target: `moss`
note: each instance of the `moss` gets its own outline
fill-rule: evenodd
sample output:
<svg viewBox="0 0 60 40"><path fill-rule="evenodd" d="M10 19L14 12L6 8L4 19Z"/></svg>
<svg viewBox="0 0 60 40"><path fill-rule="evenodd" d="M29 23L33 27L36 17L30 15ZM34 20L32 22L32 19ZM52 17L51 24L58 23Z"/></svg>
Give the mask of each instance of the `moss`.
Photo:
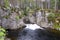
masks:
<svg viewBox="0 0 60 40"><path fill-rule="evenodd" d="M19 16L16 16L16 20L19 20L20 19Z"/></svg>
<svg viewBox="0 0 60 40"><path fill-rule="evenodd" d="M54 23L53 27L57 29L58 28L59 30L60 26L60 25L56 23Z"/></svg>
<svg viewBox="0 0 60 40"><path fill-rule="evenodd" d="M7 15L2 18L4 18L8 19L9 17L9 15Z"/></svg>
<svg viewBox="0 0 60 40"><path fill-rule="evenodd" d="M60 13L55 13L56 18L57 17L60 17Z"/></svg>
<svg viewBox="0 0 60 40"><path fill-rule="evenodd" d="M4 4L5 8L10 9L9 5L10 7L9 2L9 0L4 0L5 6Z"/></svg>
<svg viewBox="0 0 60 40"><path fill-rule="evenodd" d="M25 16L23 14L18 17L21 18Z"/></svg>

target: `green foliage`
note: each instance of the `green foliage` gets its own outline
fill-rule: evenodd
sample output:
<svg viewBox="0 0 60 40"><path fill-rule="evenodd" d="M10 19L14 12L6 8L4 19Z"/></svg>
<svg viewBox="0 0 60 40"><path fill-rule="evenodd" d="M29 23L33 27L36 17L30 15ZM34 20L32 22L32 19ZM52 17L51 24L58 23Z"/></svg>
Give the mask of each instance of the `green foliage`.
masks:
<svg viewBox="0 0 60 40"><path fill-rule="evenodd" d="M29 7L25 7L24 12L23 16L24 14L26 17L29 11Z"/></svg>
<svg viewBox="0 0 60 40"><path fill-rule="evenodd" d="M57 23L54 23L53 27L56 28L60 29L58 28L60 28L60 24L59 26Z"/></svg>
<svg viewBox="0 0 60 40"><path fill-rule="evenodd" d="M3 36L7 35L5 34L6 32L4 28L1 28L1 25L0 28L0 37Z"/></svg>
<svg viewBox="0 0 60 40"><path fill-rule="evenodd" d="M57 17L60 17L60 13L55 13L56 18Z"/></svg>
<svg viewBox="0 0 60 40"><path fill-rule="evenodd" d="M4 0L5 6L7 9L10 9L9 5L10 6L9 4L9 0Z"/></svg>
<svg viewBox="0 0 60 40"><path fill-rule="evenodd" d="M48 16L48 17L53 18L55 17L55 14L54 13L50 13Z"/></svg>
<svg viewBox="0 0 60 40"><path fill-rule="evenodd" d="M6 34L6 32L4 28L1 28L1 25L0 28L0 40L4 40L4 38Z"/></svg>
<svg viewBox="0 0 60 40"><path fill-rule="evenodd" d="M48 16L48 20L50 23L50 21L54 22L55 18L55 14L54 13L50 13Z"/></svg>
<svg viewBox="0 0 60 40"><path fill-rule="evenodd" d="M52 21L53 22L53 26L55 29L59 29L60 28L60 24L58 19L56 19L60 17L60 14L58 13L50 13L48 16L48 21L51 22ZM56 21L57 21L57 22L56 23Z"/></svg>

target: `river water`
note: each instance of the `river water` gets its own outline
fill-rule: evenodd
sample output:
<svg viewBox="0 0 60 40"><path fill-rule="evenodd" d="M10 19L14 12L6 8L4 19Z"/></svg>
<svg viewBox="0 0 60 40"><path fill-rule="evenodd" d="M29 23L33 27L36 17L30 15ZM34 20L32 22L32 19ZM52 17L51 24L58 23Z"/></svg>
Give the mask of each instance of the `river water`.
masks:
<svg viewBox="0 0 60 40"><path fill-rule="evenodd" d="M57 37L52 34L44 29L45 28L42 28L36 24L26 24L26 26L23 30L18 33L18 36L16 40L60 40L60 37L57 36Z"/></svg>

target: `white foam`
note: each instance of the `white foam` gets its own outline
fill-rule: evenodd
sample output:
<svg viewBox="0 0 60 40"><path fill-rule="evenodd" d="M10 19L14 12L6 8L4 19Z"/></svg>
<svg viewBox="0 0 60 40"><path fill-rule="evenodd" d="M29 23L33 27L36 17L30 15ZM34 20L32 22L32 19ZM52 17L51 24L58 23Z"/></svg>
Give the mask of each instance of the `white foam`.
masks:
<svg viewBox="0 0 60 40"><path fill-rule="evenodd" d="M36 24L26 24L26 28L33 30L38 29L44 29Z"/></svg>

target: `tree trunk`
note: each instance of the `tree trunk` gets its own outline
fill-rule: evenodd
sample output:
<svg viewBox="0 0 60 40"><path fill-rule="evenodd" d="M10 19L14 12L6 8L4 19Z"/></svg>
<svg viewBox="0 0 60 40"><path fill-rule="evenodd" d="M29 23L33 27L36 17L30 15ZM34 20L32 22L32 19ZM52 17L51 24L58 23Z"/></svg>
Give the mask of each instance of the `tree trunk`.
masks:
<svg viewBox="0 0 60 40"><path fill-rule="evenodd" d="M59 1L55 0L55 10L57 10L57 5L58 7L57 2Z"/></svg>

